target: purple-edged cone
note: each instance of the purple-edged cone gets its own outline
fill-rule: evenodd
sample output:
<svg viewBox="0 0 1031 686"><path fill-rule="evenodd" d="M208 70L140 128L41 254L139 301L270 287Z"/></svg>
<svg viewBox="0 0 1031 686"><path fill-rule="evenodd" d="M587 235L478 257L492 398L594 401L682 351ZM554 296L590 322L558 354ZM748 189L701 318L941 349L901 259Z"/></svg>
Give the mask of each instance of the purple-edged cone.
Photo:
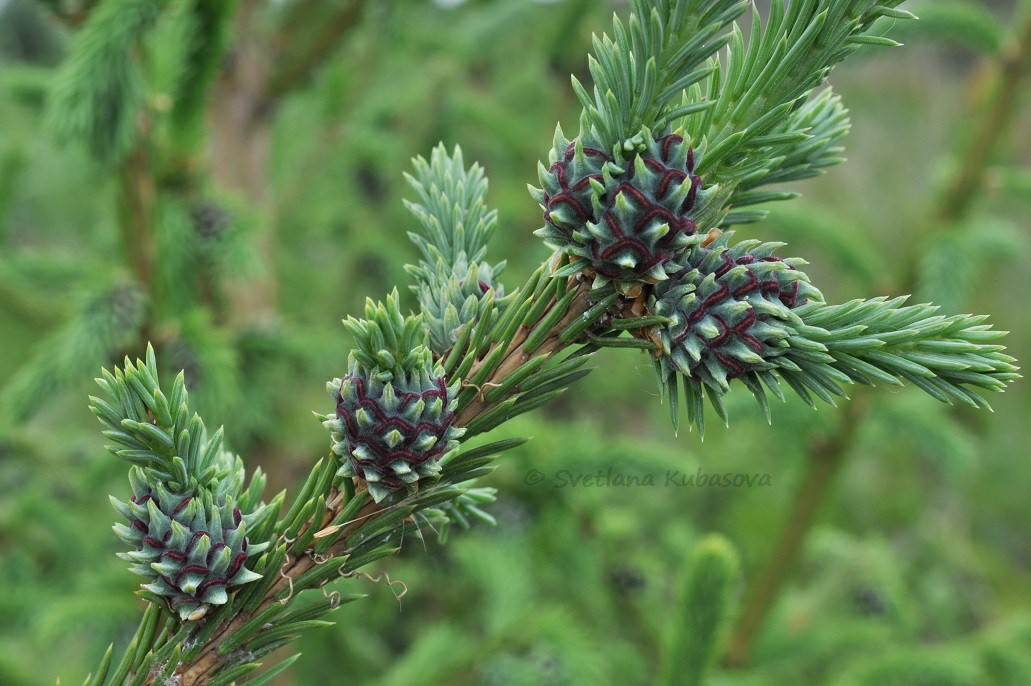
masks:
<svg viewBox="0 0 1031 686"><path fill-rule="evenodd" d="M580 139L569 143L558 133L550 167L539 169L542 188L531 190L544 211L545 226L536 232L550 246L567 254L576 266L594 271L596 287L612 281L623 288L638 283L658 283L680 267L675 260L699 240L693 214L701 189L701 180L694 174L695 164L694 154L682 135L674 133L656 137L646 129L625 144L618 157L612 159L601 148L586 144Z"/></svg>
<svg viewBox="0 0 1031 686"><path fill-rule="evenodd" d="M352 374L331 383L337 403L336 418L328 423L334 434L335 451L344 458L341 476L356 476L365 481L375 500L380 501L394 491L407 488L421 479L434 478L441 472L438 460L456 445L455 440L462 432L454 425L453 398L455 389L449 389L442 378L424 374L383 382L354 370Z"/></svg>
<svg viewBox="0 0 1031 686"><path fill-rule="evenodd" d="M796 333L802 322L792 310L812 300L824 300L798 267L806 264L800 259L775 257L772 252L781 244L744 241L728 248L729 233L721 236L708 247L699 247L692 251L681 270L655 287L652 309L655 314L669 318L669 322L657 328L656 335L661 344L660 375L665 379L675 372L705 384L720 394L727 390L729 381L753 371L772 369L773 361L788 348L787 339Z"/></svg>
<svg viewBox="0 0 1031 686"><path fill-rule="evenodd" d="M396 290L383 304L368 302L365 320L350 319L345 322L355 339L357 347L351 352L348 374L327 384L327 389L336 401L335 415L323 418L323 424L332 432L333 451L342 458L340 476L357 478L364 482L370 494L378 502L395 493L408 493L416 488L420 480L435 479L441 471L439 460L453 450L464 430L456 426L457 383L448 388L442 367L435 364L427 343L427 331L422 318L401 315Z"/></svg>
<svg viewBox="0 0 1031 686"><path fill-rule="evenodd" d="M267 543L255 544L247 540L247 527L258 514L243 515L230 494L215 495L203 488L192 495L175 494L160 483L149 481L140 467L132 467L129 476L133 494L127 503L111 497L111 502L127 523L114 525L115 534L134 549L127 553L119 553L119 557L131 562L130 570L150 580L142 587L155 600L162 601L184 621L200 619L212 607L226 603L231 589L262 578L247 568L247 560L267 548Z"/></svg>

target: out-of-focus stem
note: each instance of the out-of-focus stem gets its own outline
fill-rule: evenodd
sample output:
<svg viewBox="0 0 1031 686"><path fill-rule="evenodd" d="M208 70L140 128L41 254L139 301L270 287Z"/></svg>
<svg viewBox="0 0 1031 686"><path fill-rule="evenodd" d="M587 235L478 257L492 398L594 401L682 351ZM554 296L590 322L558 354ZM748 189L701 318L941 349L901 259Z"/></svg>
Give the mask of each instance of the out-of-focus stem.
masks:
<svg viewBox="0 0 1031 686"><path fill-rule="evenodd" d="M156 250L153 227L154 202L156 197L154 180L149 166L146 145L146 131L149 127L144 124L141 128L140 142L124 162L120 172L121 201L119 223L121 238L127 261L137 282L150 294L153 287Z"/></svg>
<svg viewBox="0 0 1031 686"><path fill-rule="evenodd" d="M853 438L867 413L869 404L868 394L860 390L847 405L834 432L822 439L811 449L803 481L799 488L790 512L763 569L748 590L736 629L727 648L726 661L728 665L741 666L747 662L753 640L782 586L789 576L817 511L837 473L847 457Z"/></svg>
<svg viewBox="0 0 1031 686"><path fill-rule="evenodd" d="M313 38L303 42L288 35L293 24L290 16L286 17L280 35L270 37L263 23L264 3L254 0L242 0L236 17L235 30L236 40L228 64L219 77L209 111L213 176L222 187L242 193L251 205L266 215L254 242L264 270L244 286L231 291L232 309L237 319L244 323L265 322L275 319L279 286L275 270L278 241L276 230L276 206L271 196L270 159L272 116L279 102L294 89L304 84L314 71L331 57L340 41L360 19L367 0L348 0L335 9ZM301 43L280 64L274 52L277 44ZM298 3L297 12L312 12L321 2Z"/></svg>
<svg viewBox="0 0 1031 686"><path fill-rule="evenodd" d="M362 10L366 7L366 0L350 0L338 8L322 26L315 36L307 42L298 58L285 61L282 67L271 74L265 89L265 96L271 100L275 100L294 88L307 82L313 72L331 56L343 36L347 34L360 19Z"/></svg>
<svg viewBox="0 0 1031 686"><path fill-rule="evenodd" d="M978 191L984 188L986 171L993 155L1003 135L1008 129L1018 109L1021 91L1021 82L1031 66L1031 10L1027 10L1014 40L999 56L993 88L975 134L968 144L957 172L943 192L934 216L935 222L950 223L966 216Z"/></svg>

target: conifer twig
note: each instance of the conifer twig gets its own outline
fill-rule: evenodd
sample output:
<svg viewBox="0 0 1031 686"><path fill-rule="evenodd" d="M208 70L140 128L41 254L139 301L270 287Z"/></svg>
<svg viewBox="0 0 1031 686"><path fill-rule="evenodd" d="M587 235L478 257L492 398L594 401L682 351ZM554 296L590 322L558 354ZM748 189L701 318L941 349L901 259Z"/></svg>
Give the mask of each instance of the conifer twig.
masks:
<svg viewBox="0 0 1031 686"><path fill-rule="evenodd" d="M322 617L352 597L323 587L399 550L408 526L442 532L452 522L493 519L477 507L493 499L493 490L474 487L502 454L526 439L505 439L465 449L462 444L550 401L591 370L586 365L597 348L610 347L649 352L676 425L682 397L691 421L701 432L706 402L726 421L723 398L733 384L746 385L769 415L767 392L783 400L782 381L807 402L844 397L847 384L912 383L937 399L987 406L979 392L1002 390L1019 375L985 317L935 315L934 308L881 297L829 306L802 270L804 260L774 256L779 244L732 240L719 227L762 217L730 208L787 199L787 195L756 190L765 182L803 179L838 161L836 143L847 129L843 108L833 94L814 92L832 66L863 44L893 44L865 32L879 16L905 17L895 0L803 0L780 6L748 45L732 21L751 4L745 0L631 0L631 16L595 43L593 95L574 84L584 108L578 137L568 141L560 131L533 195L541 206L545 225L538 233L555 252L520 288L508 293L498 278L503 264L486 263L486 244L495 227L482 170L442 147L415 161L413 214L424 232L412 235L422 259L408 268L420 309L404 312L396 289L381 302L367 300L364 316L343 321L355 341L344 372L327 384L335 409L319 418L330 434L331 453L316 463L288 507L283 494L262 501L265 478L257 471L248 483L242 460L224 449L221 429L211 434L191 408L182 372L170 388L161 386L153 349L98 379L104 395L90 399L113 454L130 463L131 499L111 501L123 521L115 526L131 570L146 579L139 592L150 604L122 660L114 667L109 649L90 685L179 683L221 686L244 682L268 656L304 632L327 624ZM696 579L726 594L731 583L730 557L722 550ZM239 113L251 125L266 63L257 54ZM698 640L699 676L714 654L718 631ZM698 120L703 161L699 163L687 125ZM724 74L714 60L728 40L733 49ZM324 598L297 608L295 599L317 589ZM254 24L256 7L246 2L240 21ZM683 621L702 614L688 607Z"/></svg>
<svg viewBox="0 0 1031 686"><path fill-rule="evenodd" d="M262 601L252 610L236 616L208 640L208 645L192 663L180 665L178 673L183 684L204 684L229 659L215 651L220 642L275 602L291 584L318 564L313 555L300 555L286 563L279 571L279 576L266 592ZM559 338L561 331L587 311L589 302L588 291L580 285L577 296L564 316L548 330L540 347L531 353L525 352L521 345L535 329L522 330L505 348L510 351L502 363L492 375L490 383L500 382L535 357L557 354L565 347L574 343L562 343ZM351 539L358 530L373 524L378 516L390 512L390 506L369 500L354 516L331 536L335 541L322 555L331 559L345 555L350 546ZM348 500L338 497L319 519L308 521L300 530L300 535L313 528L321 530L330 525L339 515ZM456 421L459 426L467 426L496 405L477 399L466 407ZM546 311L551 311L557 304L553 300Z"/></svg>

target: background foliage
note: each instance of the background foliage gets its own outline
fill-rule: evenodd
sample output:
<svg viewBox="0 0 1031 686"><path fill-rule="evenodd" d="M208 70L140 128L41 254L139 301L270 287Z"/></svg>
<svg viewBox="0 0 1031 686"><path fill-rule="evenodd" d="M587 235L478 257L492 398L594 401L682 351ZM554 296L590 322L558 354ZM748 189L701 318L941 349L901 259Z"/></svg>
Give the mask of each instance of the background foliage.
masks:
<svg viewBox="0 0 1031 686"><path fill-rule="evenodd" d="M106 492L127 495L123 466L105 454L84 399L99 366L156 338L169 368L183 368L208 423L226 422L232 449L269 473L272 493L294 482L327 447L311 409L327 410L323 381L341 373L349 346L338 320L407 278L400 265L417 257L404 234L414 226L401 203L410 158L443 141L483 164L491 180L489 202L500 209L493 255L507 258L506 279L518 284L541 257L539 210L525 190L559 120L572 131L579 108L566 79L571 71L584 81L590 33L605 29L616 2L501 0L317 4L324 13L293 11L304 2L271 4L260 17L296 37L281 53L260 117L268 153L265 179L215 167L212 177L193 173L194 121L154 134L163 161L153 235L164 258L144 283L137 256L124 249L126 175L104 158L127 155L135 132L126 128L98 154L60 141L68 125L49 117L48 99L61 96L58 66L89 2L10 0L0 3L0 574L0 684L80 680L113 638L128 639L138 611L134 579L117 559ZM733 424L709 426L704 444L693 434L672 435L646 358L633 365L601 353L605 374L591 375L548 409L520 419L509 430L535 439L508 453L488 484L500 488L496 525L453 533L447 546L413 540L399 558L378 563L409 589L348 579L340 590L372 595L335 613L336 626L303 639L303 658L281 684L551 684L652 683L665 646L670 603L681 596L690 551L709 531L725 534L742 558L738 599L762 568L818 448L836 433L841 411L812 410L796 399L775 407L772 429L742 388L728 397ZM1018 384L985 415L949 409L913 390L870 392L841 451L845 456L788 579L756 637L746 669L717 669L712 684L1031 684L1031 513L1027 384ZM768 222L738 228L738 237L783 237L831 301L912 290L953 312L984 311L1012 333L1007 345L1025 357L1031 331L1028 219L1031 214L1031 113L1022 88L1017 116L987 160L970 205L956 212L952 185L992 87L993 66L1010 47L1017 2L907 2L924 21L898 27L906 50L866 52L837 70L832 80L852 113L853 129L845 143L850 163L805 186L805 198L774 210ZM166 85L145 107L166 107L194 96L188 85L213 75L202 54L186 77L158 58L150 82ZM770 485L745 488L664 487L666 472L770 474ZM564 471L594 474L656 475L657 487L563 487ZM216 87L210 150L223 161L250 151L219 116ZM151 39L170 47L186 26L158 25ZM245 27L237 27L230 59L249 60ZM327 43L320 27L356 6ZM314 64L290 48L321 47Z"/></svg>

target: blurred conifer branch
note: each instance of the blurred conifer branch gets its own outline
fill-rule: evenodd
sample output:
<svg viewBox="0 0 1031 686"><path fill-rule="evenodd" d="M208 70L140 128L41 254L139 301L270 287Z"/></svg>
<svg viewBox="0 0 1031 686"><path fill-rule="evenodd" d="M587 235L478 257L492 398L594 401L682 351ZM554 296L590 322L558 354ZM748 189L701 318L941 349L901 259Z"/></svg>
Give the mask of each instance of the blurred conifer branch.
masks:
<svg viewBox="0 0 1031 686"><path fill-rule="evenodd" d="M61 327L58 334L46 340L36 358L37 362L21 369L3 388L0 398L5 421L20 422L31 416L38 408L42 400L50 398L64 387L75 384L86 374L94 373L98 366L135 345L148 308L147 297L135 282L122 282L100 289L84 298L75 316Z"/></svg>
<svg viewBox="0 0 1031 686"><path fill-rule="evenodd" d="M721 640L732 611L733 599L740 576L739 562L735 551L724 538L712 535L699 542L693 551L684 579L684 584L668 638L661 677L658 683L664 686L701 686L707 682L708 673L718 658Z"/></svg>
<svg viewBox="0 0 1031 686"><path fill-rule="evenodd" d="M41 80L47 116L61 141L85 147L104 172L118 177L115 219L124 263L105 270L94 264L89 279L124 282L126 271L147 305L133 325L136 338L123 338L100 359L89 341L110 341L110 332L87 311L73 311L65 326L50 329L51 341L21 367L4 392L13 400L0 410L7 420L34 414L56 393L75 384L86 367L115 362L120 354L149 340L176 360L189 361L191 379L204 378L197 393L207 408L225 407L243 394L239 386L249 378L234 366L248 359L233 347L245 345L247 332L238 335L227 328L230 313L240 309L233 298L244 275L253 274L260 241L259 208L247 206L226 193L241 190L232 182L219 189L212 180L207 116L218 104L235 96L220 84L226 70L232 70L230 39L239 8L237 2L138 0L80 3L73 24L82 24L69 43L67 56L49 83ZM55 373L53 350L62 350L61 359L82 361L87 366L75 374ZM359 17L352 12L352 22L330 37L338 42ZM13 292L11 302L33 303L30 295ZM31 403L14 402L32 389L38 392ZM230 362L204 370L206 362ZM247 111L257 113L268 108L254 107ZM351 10L360 9L364 3L354 2ZM321 59L331 54L327 43ZM54 4L54 13L68 8ZM159 44L175 40L174 47Z"/></svg>
<svg viewBox="0 0 1031 686"><path fill-rule="evenodd" d="M145 106L146 93L144 77L133 54L157 20L164 3L159 0L113 0L100 3L76 38L54 88L52 109L55 128L65 136L85 142L96 157L104 162L117 162L127 155L135 144L139 117Z"/></svg>

